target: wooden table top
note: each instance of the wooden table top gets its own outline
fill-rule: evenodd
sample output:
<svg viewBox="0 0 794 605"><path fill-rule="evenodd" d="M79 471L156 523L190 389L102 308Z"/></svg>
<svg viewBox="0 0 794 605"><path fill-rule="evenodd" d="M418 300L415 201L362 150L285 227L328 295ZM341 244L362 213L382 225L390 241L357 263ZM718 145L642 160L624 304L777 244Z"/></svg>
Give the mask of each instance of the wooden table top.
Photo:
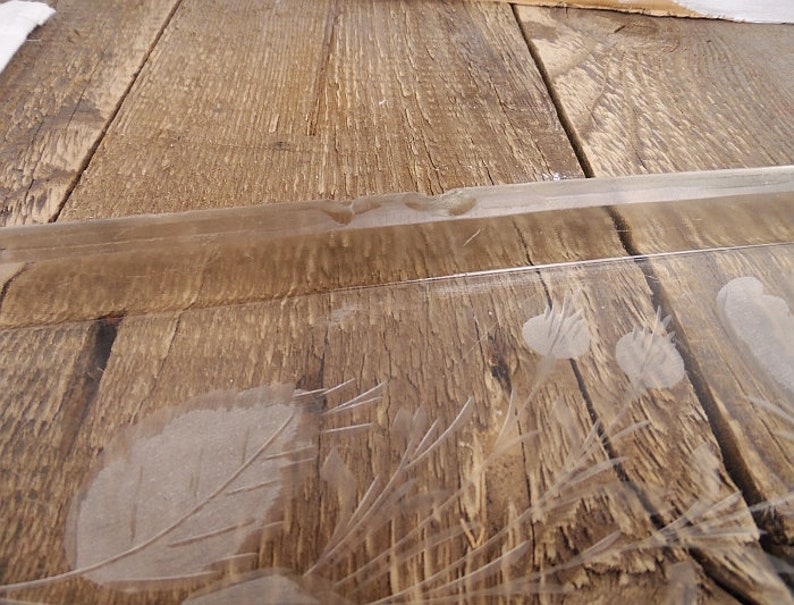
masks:
<svg viewBox="0 0 794 605"><path fill-rule="evenodd" d="M140 0L60 0L56 15L25 44L0 77L0 221L0 602L49 603L638 602L791 603L794 478L794 168L794 26L755 25L449 0Z"/></svg>

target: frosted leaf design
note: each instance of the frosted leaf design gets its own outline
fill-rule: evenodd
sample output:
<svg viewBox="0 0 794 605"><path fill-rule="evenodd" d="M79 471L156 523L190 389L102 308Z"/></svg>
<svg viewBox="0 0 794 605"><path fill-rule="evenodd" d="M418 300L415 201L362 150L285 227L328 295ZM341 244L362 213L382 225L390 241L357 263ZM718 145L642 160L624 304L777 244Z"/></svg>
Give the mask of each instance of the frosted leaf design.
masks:
<svg viewBox="0 0 794 605"><path fill-rule="evenodd" d="M355 506L355 494L356 481L355 476L344 463L335 448L331 450L320 470L320 477L335 489L338 498L339 508L339 517L346 521L352 516Z"/></svg>
<svg viewBox="0 0 794 605"><path fill-rule="evenodd" d="M721 319L728 329L747 345L755 358L779 383L790 391L794 393L794 321L787 303L781 298L765 294L763 284L755 277L748 276L733 279L720 290L716 299Z"/></svg>
<svg viewBox="0 0 794 605"><path fill-rule="evenodd" d="M682 380L685 374L684 363L673 343L674 333L665 331L671 317L661 318L661 311L659 308L653 328L649 329L635 326L632 331L621 338L617 343L615 352L618 365L637 388L670 388Z"/></svg>
<svg viewBox="0 0 794 605"><path fill-rule="evenodd" d="M210 566L237 555L244 542L279 517L279 502L288 479L287 470L295 470L296 460L311 444L313 415L295 400L302 394L287 385L257 387L243 392L218 391L197 398L176 409L163 410L120 432L107 447L83 489L73 498L68 517L65 540L70 565L98 584L128 587L141 583L163 584L214 576Z"/></svg>
<svg viewBox="0 0 794 605"><path fill-rule="evenodd" d="M543 314L532 317L523 325L522 334L527 345L540 355L557 359L569 359L581 356L589 350L591 339L590 334L580 312L574 308L572 301L566 296L561 306L554 303L545 310Z"/></svg>

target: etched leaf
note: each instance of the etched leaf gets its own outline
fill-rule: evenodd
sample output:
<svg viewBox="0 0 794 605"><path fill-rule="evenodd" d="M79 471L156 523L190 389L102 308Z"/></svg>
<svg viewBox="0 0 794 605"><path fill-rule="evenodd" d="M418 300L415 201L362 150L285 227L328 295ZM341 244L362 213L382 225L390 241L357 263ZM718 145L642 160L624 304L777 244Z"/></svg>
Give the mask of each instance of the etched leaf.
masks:
<svg viewBox="0 0 794 605"><path fill-rule="evenodd" d="M561 306L554 303L546 309L544 313L531 318L523 325L522 334L527 345L540 355L551 357L555 359L569 359L581 356L588 351L591 341L589 332L580 312L574 308L573 302L566 296Z"/></svg>
<svg viewBox="0 0 794 605"><path fill-rule="evenodd" d="M289 472L295 470L316 432L316 418L301 401L303 393L286 384L260 387L241 392L220 391L200 396L175 409L162 410L121 431L106 448L85 485L72 500L67 521L65 542L70 565L98 584L129 587L139 583L171 583L213 576L212 566L241 555L240 548L268 524L278 520L280 499L290 484Z"/></svg>
<svg viewBox="0 0 794 605"><path fill-rule="evenodd" d="M723 323L747 345L754 356L782 386L794 393L794 319L786 302L781 298L765 294L763 285L757 278L748 276L733 279L720 290L717 297L717 303Z"/></svg>
<svg viewBox="0 0 794 605"><path fill-rule="evenodd" d="M684 363L673 342L674 333L666 331L671 317L661 318L661 312L659 308L654 325L651 329L635 327L631 332L623 336L617 343L615 353L620 368L629 378L633 384L641 388L670 388L684 378L685 372Z"/></svg>
<svg viewBox="0 0 794 605"><path fill-rule="evenodd" d="M424 491L418 488L415 468L427 460L456 434L473 412L474 402L471 398L466 401L450 424L444 429L440 419L429 422L426 406L421 406L412 414L403 408L399 408L392 424L392 432L396 433L402 450L398 467L388 478L381 475L375 477L359 499L351 515L344 512L352 510L349 496L355 489L354 478L335 450L331 451L321 470L325 480L336 490L341 511L335 529L314 565L304 574L304 578L316 577L335 564L344 556L367 542L374 532L398 519L416 514L424 519L383 552L371 559L363 566L337 583L336 587L354 579L359 580L356 590L360 590L403 562L412 558L425 549L463 533L457 524L452 533L443 532L435 537L420 534L443 509L456 503L460 492L450 497L445 490ZM412 540L418 536L421 540L420 551L412 551Z"/></svg>
<svg viewBox="0 0 794 605"><path fill-rule="evenodd" d="M302 591L298 585L288 578L275 574L271 574L243 582L237 583L209 593L191 597L182 602L186 605L224 605L229 603L246 604L254 605L263 602L263 595L267 595L268 602L295 605L320 605L320 601Z"/></svg>

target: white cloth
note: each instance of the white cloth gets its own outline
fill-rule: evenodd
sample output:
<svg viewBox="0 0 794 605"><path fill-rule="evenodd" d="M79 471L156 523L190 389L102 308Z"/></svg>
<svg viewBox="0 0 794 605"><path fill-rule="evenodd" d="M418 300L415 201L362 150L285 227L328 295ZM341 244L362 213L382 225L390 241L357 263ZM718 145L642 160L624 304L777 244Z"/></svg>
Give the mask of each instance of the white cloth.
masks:
<svg viewBox="0 0 794 605"><path fill-rule="evenodd" d="M0 4L0 72L2 72L14 54L26 39L28 34L36 27L44 24L55 11L43 2L31 2L16 0L12 0Z"/></svg>
<svg viewBox="0 0 794 605"><path fill-rule="evenodd" d="M705 16L741 21L760 23L789 23L794 22L794 1L790 0L675 0L679 5Z"/></svg>

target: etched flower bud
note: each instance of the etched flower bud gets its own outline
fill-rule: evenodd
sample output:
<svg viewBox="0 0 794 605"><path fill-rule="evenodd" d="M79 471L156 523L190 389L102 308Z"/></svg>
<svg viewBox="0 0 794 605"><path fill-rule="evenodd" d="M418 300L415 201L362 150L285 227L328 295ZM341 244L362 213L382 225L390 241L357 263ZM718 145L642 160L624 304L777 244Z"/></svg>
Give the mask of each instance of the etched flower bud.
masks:
<svg viewBox="0 0 794 605"><path fill-rule="evenodd" d="M670 317L661 318L661 309L658 309L653 329L641 328L635 325L632 331L621 338L617 343L615 352L618 364L623 372L627 375L633 384L641 388L670 388L682 380L685 374L684 363L673 342L674 333L666 330Z"/></svg>
<svg viewBox="0 0 794 605"><path fill-rule="evenodd" d="M540 355L557 359L569 359L581 356L589 350L591 339L589 332L580 312L574 308L570 299L566 296L560 308L555 302L546 309L544 313L531 318L523 325L522 334L527 345Z"/></svg>

